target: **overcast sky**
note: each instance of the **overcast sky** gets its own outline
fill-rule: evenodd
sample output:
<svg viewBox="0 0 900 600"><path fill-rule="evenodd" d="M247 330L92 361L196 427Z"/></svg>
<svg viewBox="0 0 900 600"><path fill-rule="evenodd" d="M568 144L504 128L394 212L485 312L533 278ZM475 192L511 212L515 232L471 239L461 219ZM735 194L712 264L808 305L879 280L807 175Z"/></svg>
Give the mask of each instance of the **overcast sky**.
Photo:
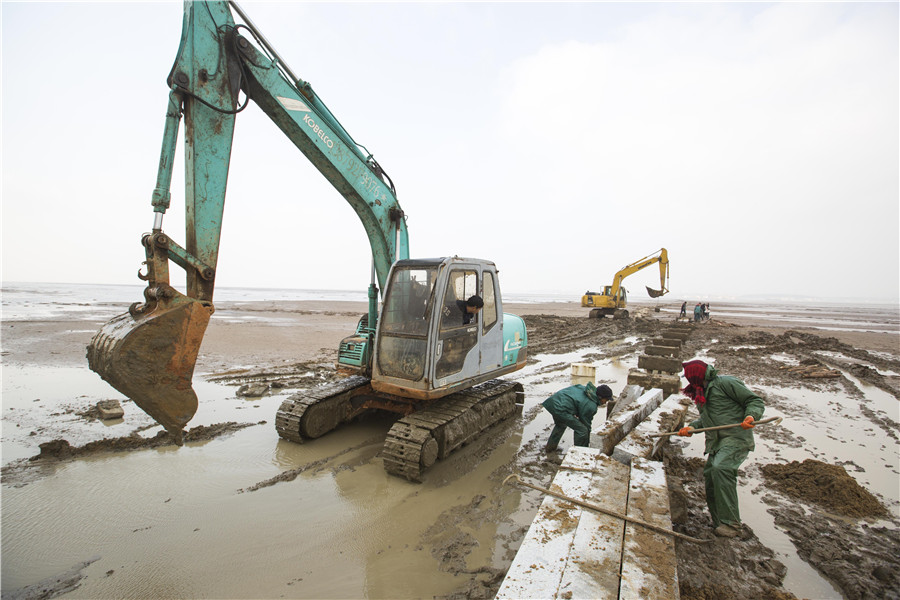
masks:
<svg viewBox="0 0 900 600"><path fill-rule="evenodd" d="M244 1L241 5L297 76L308 81L355 139L369 149L394 181L408 221L412 257L471 256L496 261L505 293L552 292L574 296L608 285L617 269L665 246L671 261L670 299L757 295L897 301L900 284L898 3L313 3ZM134 283L143 257L140 238L154 223L150 199L155 184L168 91L165 83L181 38L182 3L38 3L2 1L2 281ZM238 115L216 285L321 289L366 289L370 276L370 252L364 231L353 210L256 106ZM163 229L184 245L182 148L180 144L172 202ZM658 269L651 267L625 280L634 298L659 284Z"/></svg>

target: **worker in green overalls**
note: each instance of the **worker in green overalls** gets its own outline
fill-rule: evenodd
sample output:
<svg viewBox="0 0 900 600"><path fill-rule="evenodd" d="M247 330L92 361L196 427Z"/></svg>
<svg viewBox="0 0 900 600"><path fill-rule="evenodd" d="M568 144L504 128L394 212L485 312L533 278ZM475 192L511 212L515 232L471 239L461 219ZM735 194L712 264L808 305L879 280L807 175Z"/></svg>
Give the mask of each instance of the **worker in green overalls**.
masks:
<svg viewBox="0 0 900 600"><path fill-rule="evenodd" d="M593 383L589 382L583 385L572 385L557 392L545 400L541 405L553 416L554 426L545 449L554 452L567 428L573 429L575 446L589 447L592 420L598 409L599 405L603 404L612 397L612 390L606 384L595 387Z"/></svg>
<svg viewBox="0 0 900 600"><path fill-rule="evenodd" d="M682 391L693 400L701 417L679 430L679 436L691 436L694 429L736 424L741 426L705 432L705 452L708 456L704 471L707 504L713 521L714 534L725 537L736 537L741 529L737 490L737 479L738 469L754 446L753 426L763 416L764 402L735 377L718 375L716 368L699 360L682 363L685 377L690 384Z"/></svg>

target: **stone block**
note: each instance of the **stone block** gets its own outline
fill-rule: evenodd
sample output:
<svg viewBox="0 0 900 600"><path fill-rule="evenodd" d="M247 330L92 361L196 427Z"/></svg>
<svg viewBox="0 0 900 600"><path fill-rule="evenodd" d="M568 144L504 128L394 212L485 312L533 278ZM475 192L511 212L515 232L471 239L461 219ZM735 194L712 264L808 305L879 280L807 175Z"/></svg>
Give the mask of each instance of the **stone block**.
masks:
<svg viewBox="0 0 900 600"><path fill-rule="evenodd" d="M670 436L658 437L650 437L651 434L665 433L679 429L683 424L689 406L681 401L687 399L679 394L671 394L648 417L639 424L620 442L616 446L612 454L613 458L629 465L634 458L656 459L661 446L669 440Z"/></svg>
<svg viewBox="0 0 900 600"><path fill-rule="evenodd" d="M661 335L662 338L671 339L676 339L683 342L687 340L690 336L690 332L684 332L668 330L664 330Z"/></svg>
<svg viewBox="0 0 900 600"><path fill-rule="evenodd" d="M646 346L644 350L645 354L653 356L675 356L679 353L680 349L675 347L667 346Z"/></svg>
<svg viewBox="0 0 900 600"><path fill-rule="evenodd" d="M592 431L590 441L591 447L601 449L606 455L611 455L616 444L620 442L629 432L649 415L663 401L663 391L659 389L649 389L639 398L623 408L599 427Z"/></svg>
<svg viewBox="0 0 900 600"><path fill-rule="evenodd" d="M669 338L656 338L649 341L648 345L655 346L673 347L680 348L683 342L679 339Z"/></svg>
<svg viewBox="0 0 900 600"><path fill-rule="evenodd" d="M114 399L112 400L103 400L98 402L96 406L101 420L110 420L124 418L124 411L119 401Z"/></svg>
<svg viewBox="0 0 900 600"><path fill-rule="evenodd" d="M607 419L609 419L631 403L639 398L644 392L644 388L637 385L625 385L618 397L612 400L607 403Z"/></svg>
<svg viewBox="0 0 900 600"><path fill-rule="evenodd" d="M675 394L679 392L682 386L681 378L677 375L663 374L653 374L637 369L630 369L628 376L627 383L633 385L637 385L646 389L653 388L659 388L667 395Z"/></svg>
<svg viewBox="0 0 900 600"><path fill-rule="evenodd" d="M681 372L682 366L680 359L657 356L640 355L638 361L638 367L647 371L659 371L671 374L677 374Z"/></svg>

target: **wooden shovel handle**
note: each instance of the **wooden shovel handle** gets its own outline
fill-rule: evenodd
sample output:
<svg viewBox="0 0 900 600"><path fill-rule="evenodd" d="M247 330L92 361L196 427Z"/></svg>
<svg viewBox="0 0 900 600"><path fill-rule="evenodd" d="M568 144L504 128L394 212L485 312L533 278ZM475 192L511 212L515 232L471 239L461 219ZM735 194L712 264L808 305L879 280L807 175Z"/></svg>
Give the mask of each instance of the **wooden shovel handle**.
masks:
<svg viewBox="0 0 900 600"><path fill-rule="evenodd" d="M711 541L710 539L700 539L685 535L647 522L632 518L617 512L606 509L597 505L581 501L554 491L531 484L521 480L517 474L512 474L503 481L503 485L514 478L518 484L570 502L588 509L621 519L625 521L643 526L656 532L682 539L694 543L707 543Z"/></svg>
<svg viewBox="0 0 900 600"><path fill-rule="evenodd" d="M694 429L691 434L701 432L726 429L738 427L742 424L740 423L704 428ZM769 423L779 424L783 419L783 417L772 417L753 422L754 426ZM661 433L647 434L650 438L669 436L678 434L678 431Z"/></svg>

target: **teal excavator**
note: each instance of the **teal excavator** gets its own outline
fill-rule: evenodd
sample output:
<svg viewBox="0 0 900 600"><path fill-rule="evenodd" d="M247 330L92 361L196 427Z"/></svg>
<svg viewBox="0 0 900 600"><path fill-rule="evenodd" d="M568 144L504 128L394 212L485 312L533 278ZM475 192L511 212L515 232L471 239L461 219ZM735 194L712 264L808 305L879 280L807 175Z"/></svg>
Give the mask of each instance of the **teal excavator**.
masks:
<svg viewBox="0 0 900 600"><path fill-rule="evenodd" d="M170 90L156 187L152 195L153 231L142 236L146 269L137 276L147 282L143 300L101 327L87 348L88 366L161 424L181 446L184 428L199 407L191 381L201 342L214 310L213 297L227 180L236 116L253 100L350 204L364 226L371 248L372 273L368 313L362 316L355 332L341 343L337 366L346 376L336 382L294 394L282 403L276 415L276 430L282 438L298 442L317 438L368 410L388 410L402 415L389 430L382 454L388 472L417 482L425 469L517 410L524 394L521 384L496 378L525 366L527 335L522 318L504 313L496 265L488 260L454 257L410 260L406 219L397 201L393 183L373 156L350 136L308 83L296 77L235 2L186 0L180 49L167 81ZM178 130L184 119L186 240L182 247L163 231L163 217L171 202L170 190ZM170 262L187 272L184 294L169 283ZM478 295L484 306L474 315L466 315L465 300Z"/></svg>

